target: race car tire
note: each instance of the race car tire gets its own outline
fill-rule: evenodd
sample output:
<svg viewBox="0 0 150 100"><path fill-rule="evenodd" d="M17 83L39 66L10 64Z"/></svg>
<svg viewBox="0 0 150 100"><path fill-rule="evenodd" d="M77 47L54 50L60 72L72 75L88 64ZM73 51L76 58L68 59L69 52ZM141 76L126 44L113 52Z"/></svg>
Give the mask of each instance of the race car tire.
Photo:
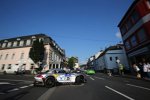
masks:
<svg viewBox="0 0 150 100"><path fill-rule="evenodd" d="M50 88L55 86L55 79L52 77L48 77L45 81L45 87Z"/></svg>
<svg viewBox="0 0 150 100"><path fill-rule="evenodd" d="M81 84L81 79L79 75L78 77L76 77L75 85L76 83L77 85Z"/></svg>
<svg viewBox="0 0 150 100"><path fill-rule="evenodd" d="M33 87L34 85L36 88L37 85L35 80L33 83Z"/></svg>

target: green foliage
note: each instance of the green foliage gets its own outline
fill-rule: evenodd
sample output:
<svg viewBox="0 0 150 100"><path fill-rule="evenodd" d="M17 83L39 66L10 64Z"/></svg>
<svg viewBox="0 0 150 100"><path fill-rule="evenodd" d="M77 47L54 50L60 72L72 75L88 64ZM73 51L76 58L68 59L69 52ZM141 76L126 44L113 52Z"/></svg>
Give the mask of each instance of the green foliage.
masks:
<svg viewBox="0 0 150 100"><path fill-rule="evenodd" d="M29 53L29 57L34 61L34 63L42 62L42 61L44 58L44 54L45 50L44 45L42 39L40 42L39 39L38 39L34 41Z"/></svg>
<svg viewBox="0 0 150 100"><path fill-rule="evenodd" d="M73 68L75 65L75 63L77 59L75 57L71 57L72 58L69 58L68 62L68 66L70 69L74 69Z"/></svg>

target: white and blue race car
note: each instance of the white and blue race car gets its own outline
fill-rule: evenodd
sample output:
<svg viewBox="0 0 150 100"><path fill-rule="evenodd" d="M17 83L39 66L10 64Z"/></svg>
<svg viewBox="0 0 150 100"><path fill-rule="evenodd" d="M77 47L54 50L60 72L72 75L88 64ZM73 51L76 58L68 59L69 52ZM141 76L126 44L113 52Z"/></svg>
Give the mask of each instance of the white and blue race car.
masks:
<svg viewBox="0 0 150 100"><path fill-rule="evenodd" d="M73 73L64 71L66 70L58 69L53 69L51 70L41 74L36 75L34 78L35 79L34 82L34 86L39 85L37 84L41 84L47 87L52 87L56 85L58 83L67 84L65 83L69 84L73 84L71 83L76 84L80 84L86 82L86 80L83 74L79 73Z"/></svg>

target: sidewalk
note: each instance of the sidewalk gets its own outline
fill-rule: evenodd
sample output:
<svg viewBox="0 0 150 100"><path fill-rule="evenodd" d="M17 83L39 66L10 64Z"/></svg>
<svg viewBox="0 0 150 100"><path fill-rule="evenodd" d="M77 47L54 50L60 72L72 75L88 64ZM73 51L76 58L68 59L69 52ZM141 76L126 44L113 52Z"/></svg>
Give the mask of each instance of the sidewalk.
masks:
<svg viewBox="0 0 150 100"><path fill-rule="evenodd" d="M125 74L125 75L120 76L122 75L112 75L116 77L121 77L134 79L146 81L149 81L150 83L150 78L138 78L134 75L129 74Z"/></svg>

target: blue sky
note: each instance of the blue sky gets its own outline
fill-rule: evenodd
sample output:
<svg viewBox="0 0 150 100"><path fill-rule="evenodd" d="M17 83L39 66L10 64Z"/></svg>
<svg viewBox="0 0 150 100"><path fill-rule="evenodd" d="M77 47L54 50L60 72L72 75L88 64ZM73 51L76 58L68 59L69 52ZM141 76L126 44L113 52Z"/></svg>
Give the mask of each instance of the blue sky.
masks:
<svg viewBox="0 0 150 100"><path fill-rule="evenodd" d="M0 39L3 39L15 37L40 33L44 33L53 38L58 44L62 48L66 50L66 56L70 57L71 56L78 56L80 63L85 63L88 58L96 53L102 49L111 45L114 45L120 41L122 41L122 39L115 35L119 33L119 30L117 26L120 21L127 10L134 0L0 0Z"/></svg>

